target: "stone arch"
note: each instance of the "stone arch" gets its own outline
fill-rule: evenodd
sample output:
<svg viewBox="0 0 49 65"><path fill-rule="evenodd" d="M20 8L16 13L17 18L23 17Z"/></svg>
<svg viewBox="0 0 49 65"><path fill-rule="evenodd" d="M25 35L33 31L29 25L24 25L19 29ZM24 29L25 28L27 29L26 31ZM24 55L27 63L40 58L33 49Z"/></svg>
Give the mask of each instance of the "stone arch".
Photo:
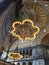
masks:
<svg viewBox="0 0 49 65"><path fill-rule="evenodd" d="M22 51L20 51L20 54L22 54Z"/></svg>
<svg viewBox="0 0 49 65"><path fill-rule="evenodd" d="M17 65L20 65L20 63L17 63Z"/></svg>
<svg viewBox="0 0 49 65"><path fill-rule="evenodd" d="M23 50L23 57L25 54L25 50Z"/></svg>
<svg viewBox="0 0 49 65"><path fill-rule="evenodd" d="M32 65L32 62L29 62L28 65Z"/></svg>
<svg viewBox="0 0 49 65"><path fill-rule="evenodd" d="M49 45L49 33L48 33L42 38L41 43L41 44L45 45Z"/></svg>
<svg viewBox="0 0 49 65"><path fill-rule="evenodd" d="M27 49L26 51L26 55L30 54L29 53Z"/></svg>
<svg viewBox="0 0 49 65"><path fill-rule="evenodd" d="M30 49L30 56L32 56L32 49Z"/></svg>
<svg viewBox="0 0 49 65"><path fill-rule="evenodd" d="M22 65L26 65L26 62L23 62Z"/></svg>

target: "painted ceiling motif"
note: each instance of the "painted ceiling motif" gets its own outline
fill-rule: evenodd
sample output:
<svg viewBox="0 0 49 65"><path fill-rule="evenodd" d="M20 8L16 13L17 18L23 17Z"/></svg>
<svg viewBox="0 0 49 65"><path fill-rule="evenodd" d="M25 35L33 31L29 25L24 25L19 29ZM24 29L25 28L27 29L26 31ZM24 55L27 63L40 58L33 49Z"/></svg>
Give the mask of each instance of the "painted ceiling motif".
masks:
<svg viewBox="0 0 49 65"><path fill-rule="evenodd" d="M46 6L41 4L43 2L39 3L41 2L31 2L29 3L24 3L24 7L22 9L20 13L20 19L23 19L28 18L34 21L36 25L37 24L40 28L41 27L46 23L48 18L47 15ZM47 7L48 9L48 6Z"/></svg>

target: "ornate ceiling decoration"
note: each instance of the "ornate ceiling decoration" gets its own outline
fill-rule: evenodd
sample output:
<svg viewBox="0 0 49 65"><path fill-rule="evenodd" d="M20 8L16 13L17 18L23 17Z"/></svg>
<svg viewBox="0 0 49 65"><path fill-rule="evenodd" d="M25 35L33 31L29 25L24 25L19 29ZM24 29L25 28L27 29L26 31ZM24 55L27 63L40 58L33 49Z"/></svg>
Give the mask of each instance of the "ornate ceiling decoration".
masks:
<svg viewBox="0 0 49 65"><path fill-rule="evenodd" d="M34 4L32 8L31 6L30 9L34 9L35 13L36 13L37 19L38 22L42 22L43 23L47 21L47 16L45 11L43 7L37 4Z"/></svg>
<svg viewBox="0 0 49 65"><path fill-rule="evenodd" d="M12 26L13 30L11 32L13 36L17 37L21 40L25 40L29 39L30 40L34 40L35 39L37 34L38 34L40 30L39 27L35 26L34 27L33 21L29 19L26 19L21 22L17 22L19 21L14 22Z"/></svg>
<svg viewBox="0 0 49 65"><path fill-rule="evenodd" d="M48 20L46 19L48 19L47 15L46 6L41 2L40 4L40 0L38 3L38 1L36 2L24 3L24 7L22 9L20 13L20 16L23 16L21 17L23 18L20 17L21 19L24 18L23 19L27 18L32 19L35 23L36 24L40 27L42 27ZM22 14L23 14L24 15L22 15Z"/></svg>
<svg viewBox="0 0 49 65"><path fill-rule="evenodd" d="M36 48L36 52L39 56L44 54L45 56L46 52L46 49L44 47L40 46Z"/></svg>

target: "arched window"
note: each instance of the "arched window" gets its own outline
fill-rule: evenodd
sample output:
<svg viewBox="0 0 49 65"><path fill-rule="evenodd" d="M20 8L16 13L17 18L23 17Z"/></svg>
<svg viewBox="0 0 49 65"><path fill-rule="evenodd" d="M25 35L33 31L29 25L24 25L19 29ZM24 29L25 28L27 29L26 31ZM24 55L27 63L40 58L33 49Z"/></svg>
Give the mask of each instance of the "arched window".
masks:
<svg viewBox="0 0 49 65"><path fill-rule="evenodd" d="M32 65L32 62L29 62L28 65Z"/></svg>
<svg viewBox="0 0 49 65"><path fill-rule="evenodd" d="M23 51L23 57L25 55L25 51Z"/></svg>
<svg viewBox="0 0 49 65"><path fill-rule="evenodd" d="M17 63L17 65L20 65L20 63Z"/></svg>
<svg viewBox="0 0 49 65"><path fill-rule="evenodd" d="M30 54L29 53L27 49L26 51L26 55Z"/></svg>
<svg viewBox="0 0 49 65"><path fill-rule="evenodd" d="M25 61L24 63L23 61L22 65L26 65Z"/></svg>
<svg viewBox="0 0 49 65"><path fill-rule="evenodd" d="M20 54L22 54L22 51L20 51Z"/></svg>
<svg viewBox="0 0 49 65"><path fill-rule="evenodd" d="M32 49L30 49L30 56L32 56Z"/></svg>

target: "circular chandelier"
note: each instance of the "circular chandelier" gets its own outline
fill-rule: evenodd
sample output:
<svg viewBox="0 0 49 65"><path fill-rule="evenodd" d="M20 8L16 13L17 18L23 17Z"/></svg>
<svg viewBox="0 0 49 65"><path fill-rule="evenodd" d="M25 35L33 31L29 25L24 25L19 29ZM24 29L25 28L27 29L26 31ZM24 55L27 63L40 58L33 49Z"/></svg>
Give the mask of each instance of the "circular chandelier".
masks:
<svg viewBox="0 0 49 65"><path fill-rule="evenodd" d="M13 30L11 32L13 36L17 37L21 40L25 40L29 39L30 40L34 40L35 39L37 34L39 33L40 29L38 26L34 26L34 25L33 21L29 19L26 19L21 22L17 22L19 21L14 22L12 26Z"/></svg>
<svg viewBox="0 0 49 65"><path fill-rule="evenodd" d="M10 52L8 55L9 58L15 60L19 60L24 57L18 53L14 52Z"/></svg>

